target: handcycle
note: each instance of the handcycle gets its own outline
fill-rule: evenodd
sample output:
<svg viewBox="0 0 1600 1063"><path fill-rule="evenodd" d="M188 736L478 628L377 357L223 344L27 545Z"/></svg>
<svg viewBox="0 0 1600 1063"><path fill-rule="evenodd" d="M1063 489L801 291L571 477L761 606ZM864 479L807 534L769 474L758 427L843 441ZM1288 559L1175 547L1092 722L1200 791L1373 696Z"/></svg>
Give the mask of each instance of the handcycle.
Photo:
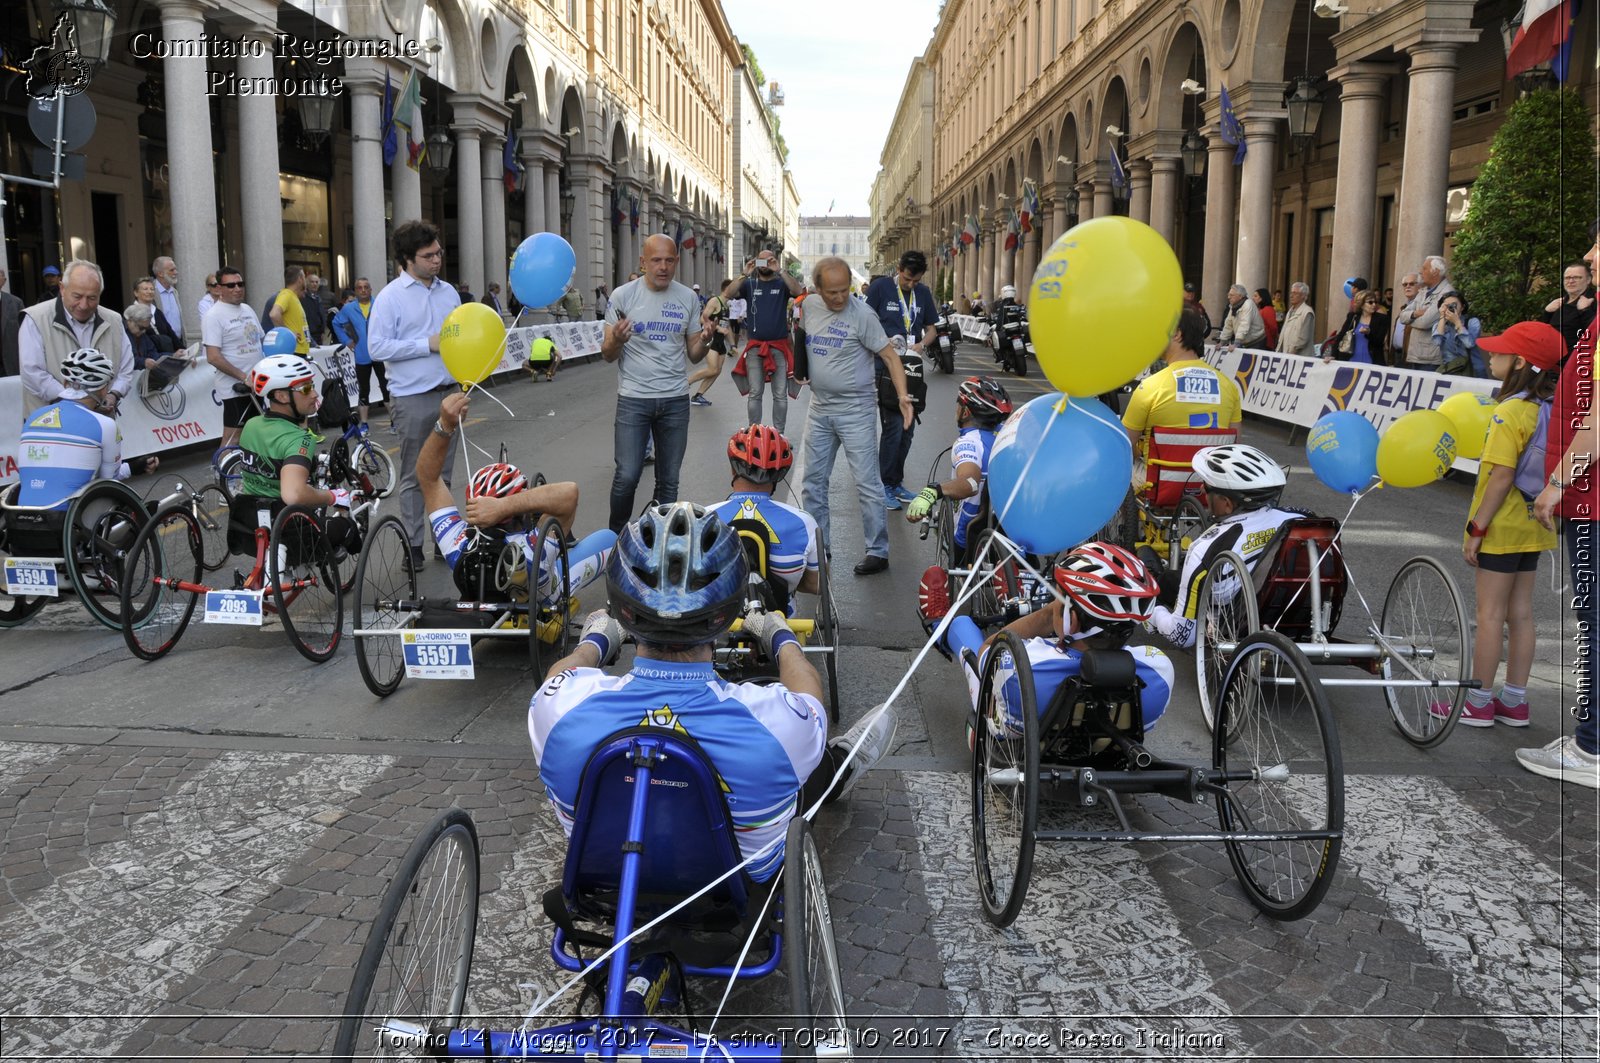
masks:
<svg viewBox="0 0 1600 1063"><path fill-rule="evenodd" d="M1202 581L1197 601L1195 651L1201 706L1209 727L1217 728L1215 708L1222 680L1232 670L1232 659L1249 635L1263 628L1280 633L1312 664L1352 664L1368 672L1370 677L1320 678L1322 686L1381 687L1387 707L1403 738L1421 748L1434 746L1446 739L1461 715L1466 690L1478 685L1470 676L1470 636L1460 592L1448 571L1430 556L1416 556L1405 562L1391 581L1376 619L1357 589L1366 617L1364 643L1335 637L1349 588L1355 586L1340 544L1341 524L1333 518L1307 517L1286 522L1269 543L1252 572L1238 553L1226 552L1215 558ZM1433 705L1448 705L1448 714L1435 716ZM1263 675L1263 683L1281 683L1279 676Z"/></svg>
<svg viewBox="0 0 1600 1063"><path fill-rule="evenodd" d="M979 496L979 511L967 528L968 546L962 547L955 539L958 511L964 501L941 497L919 524L919 538L924 540L934 534L936 564L947 573L947 592L952 602L956 600L956 592L979 559L994 558L981 576L971 602L972 611L981 615L996 615L1004 610L1005 604L1031 600L1030 585L1017 561L1004 551L992 549L991 544L1002 530L993 512L986 481ZM948 447L934 459L928 474L928 483L939 483L939 470L947 467L952 447Z"/></svg>
<svg viewBox="0 0 1600 1063"><path fill-rule="evenodd" d="M1238 433L1226 428L1187 428L1151 427L1143 467L1136 467L1135 479L1112 521L1102 531L1102 537L1136 553L1145 550L1153 551L1169 571L1180 571L1183 553L1210 524L1211 518L1206 503L1204 485L1191 466L1194 454L1202 448L1233 443Z"/></svg>
<svg viewBox="0 0 1600 1063"><path fill-rule="evenodd" d="M325 451L321 452L327 484L345 487L370 499L386 498L393 492L398 480L392 456L370 436L369 428L352 409L345 417L318 422L320 427L340 432ZM231 497L240 492L246 452L235 445L221 449L212 457L216 481ZM242 397L249 397L261 413L261 401L244 385L235 383L234 392ZM324 388L334 380L331 376L325 380Z"/></svg>
<svg viewBox="0 0 1600 1063"><path fill-rule="evenodd" d="M556 926L549 953L560 970L573 972L601 1002L598 1013L535 1028L536 1011L513 1030L462 1024L477 925L479 856L476 830L464 809L444 811L414 842L386 892L355 970L332 1058L523 1058L552 1060L670 1058L742 1060L853 1058L840 973L820 860L806 819L797 815L788 825L782 869L768 882L754 882L742 869L739 845L715 769L692 739L662 729L633 728L603 739L584 769L560 887L545 895L544 908ZM775 1034L715 1037L715 1023L702 1030L689 1006L689 978L759 979L782 967L788 980L788 1014ZM684 1016L682 1026L661 1017L674 1003ZM583 949L595 950L595 960L585 963Z"/></svg>
<svg viewBox="0 0 1600 1063"><path fill-rule="evenodd" d="M407 674L405 647L408 641L443 660L446 646L487 638L527 640L531 669L541 678L551 665L569 653L575 638L573 619L577 604L572 594L566 535L554 519L543 520L530 538L535 559L553 558L554 570L547 578L529 570L530 564L521 541L490 530L475 529L455 574L459 598L424 599L418 592L418 575L411 562L411 543L398 516L388 515L370 528L356 569L353 629L358 669L368 689L381 698L393 693ZM540 595L543 579L554 581L553 593ZM464 661L452 650L449 654L458 673ZM538 473L531 486L540 487L547 481Z"/></svg>
<svg viewBox="0 0 1600 1063"><path fill-rule="evenodd" d="M1258 632L1236 645L1216 701L1218 720L1208 766L1157 758L1144 746L1142 694L1132 655L1125 649L1085 650L1079 675L1063 682L1040 715L1027 649L1017 635L1005 630L990 644L985 661L966 660L980 677L971 766L971 798L976 871L985 919L1001 928L1015 920L1027 895L1037 842L1221 842L1247 898L1265 914L1289 921L1314 911L1331 883L1343 839L1344 779L1338 734L1322 688L1293 644L1276 632ZM1172 800L1214 805L1218 830L1137 830L1123 802L1125 796L1156 793ZM1043 812L1110 811L1117 823L1112 829L1040 828ZM1258 681L1266 673L1279 678L1272 686Z"/></svg>

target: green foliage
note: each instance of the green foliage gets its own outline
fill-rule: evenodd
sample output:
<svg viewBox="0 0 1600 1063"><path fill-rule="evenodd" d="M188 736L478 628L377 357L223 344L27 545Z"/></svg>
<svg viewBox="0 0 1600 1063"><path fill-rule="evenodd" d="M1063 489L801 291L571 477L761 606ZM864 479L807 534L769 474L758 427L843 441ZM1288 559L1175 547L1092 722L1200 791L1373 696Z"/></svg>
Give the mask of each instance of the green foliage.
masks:
<svg viewBox="0 0 1600 1063"><path fill-rule="evenodd" d="M751 47L747 44L741 43L741 49L747 65L749 66L753 81L760 87L764 87L766 83L762 69Z"/></svg>
<svg viewBox="0 0 1600 1063"><path fill-rule="evenodd" d="M1490 156L1473 184L1468 214L1456 235L1450 268L1453 281L1466 295L1485 332L1498 332L1516 322L1539 319L1544 305L1558 292L1564 264L1578 259L1589 248L1588 230L1597 213L1594 193L1596 166L1590 114L1577 90L1542 89L1515 102L1493 141Z"/></svg>

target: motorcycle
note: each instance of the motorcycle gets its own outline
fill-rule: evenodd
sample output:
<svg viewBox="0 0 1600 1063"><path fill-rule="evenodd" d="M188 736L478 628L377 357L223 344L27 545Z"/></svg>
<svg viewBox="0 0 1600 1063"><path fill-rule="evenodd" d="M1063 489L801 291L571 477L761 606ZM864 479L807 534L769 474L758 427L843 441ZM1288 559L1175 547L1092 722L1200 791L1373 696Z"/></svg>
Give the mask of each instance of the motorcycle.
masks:
<svg viewBox="0 0 1600 1063"><path fill-rule="evenodd" d="M1005 307L990 334L990 345L998 368L1024 378L1028 371L1028 357L1032 352L1031 338L1023 307L1013 305Z"/></svg>
<svg viewBox="0 0 1600 1063"><path fill-rule="evenodd" d="M945 316L940 316L934 323L936 332L933 359L940 371L947 375L954 373L954 347L956 339L954 323Z"/></svg>

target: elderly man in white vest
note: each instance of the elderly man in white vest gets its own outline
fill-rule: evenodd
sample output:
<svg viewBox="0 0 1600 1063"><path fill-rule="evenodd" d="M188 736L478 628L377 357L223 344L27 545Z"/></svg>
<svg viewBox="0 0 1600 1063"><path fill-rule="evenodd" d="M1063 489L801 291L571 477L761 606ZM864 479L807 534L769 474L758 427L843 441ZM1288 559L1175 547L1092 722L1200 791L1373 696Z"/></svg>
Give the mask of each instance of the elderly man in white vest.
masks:
<svg viewBox="0 0 1600 1063"><path fill-rule="evenodd" d="M104 278L97 264L75 259L64 268L58 295L25 309L19 331L19 374L23 384L24 418L38 409L59 401L66 386L60 371L61 360L72 351L91 347L104 353L117 368L102 412L112 413L131 387L136 362L120 314L100 306Z"/></svg>

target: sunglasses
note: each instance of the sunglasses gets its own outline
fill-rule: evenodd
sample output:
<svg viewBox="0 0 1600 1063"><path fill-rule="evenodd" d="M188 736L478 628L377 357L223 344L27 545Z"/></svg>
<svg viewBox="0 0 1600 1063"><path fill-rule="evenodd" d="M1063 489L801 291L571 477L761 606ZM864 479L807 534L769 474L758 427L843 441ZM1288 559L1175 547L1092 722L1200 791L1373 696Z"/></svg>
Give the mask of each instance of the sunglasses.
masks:
<svg viewBox="0 0 1600 1063"><path fill-rule="evenodd" d="M301 395L310 396L315 394L315 387L313 383L308 383L298 386L294 386L291 390Z"/></svg>
<svg viewBox="0 0 1600 1063"><path fill-rule="evenodd" d="M215 286L226 288L235 289L244 287L244 282L240 281L241 282L220 282Z"/></svg>

